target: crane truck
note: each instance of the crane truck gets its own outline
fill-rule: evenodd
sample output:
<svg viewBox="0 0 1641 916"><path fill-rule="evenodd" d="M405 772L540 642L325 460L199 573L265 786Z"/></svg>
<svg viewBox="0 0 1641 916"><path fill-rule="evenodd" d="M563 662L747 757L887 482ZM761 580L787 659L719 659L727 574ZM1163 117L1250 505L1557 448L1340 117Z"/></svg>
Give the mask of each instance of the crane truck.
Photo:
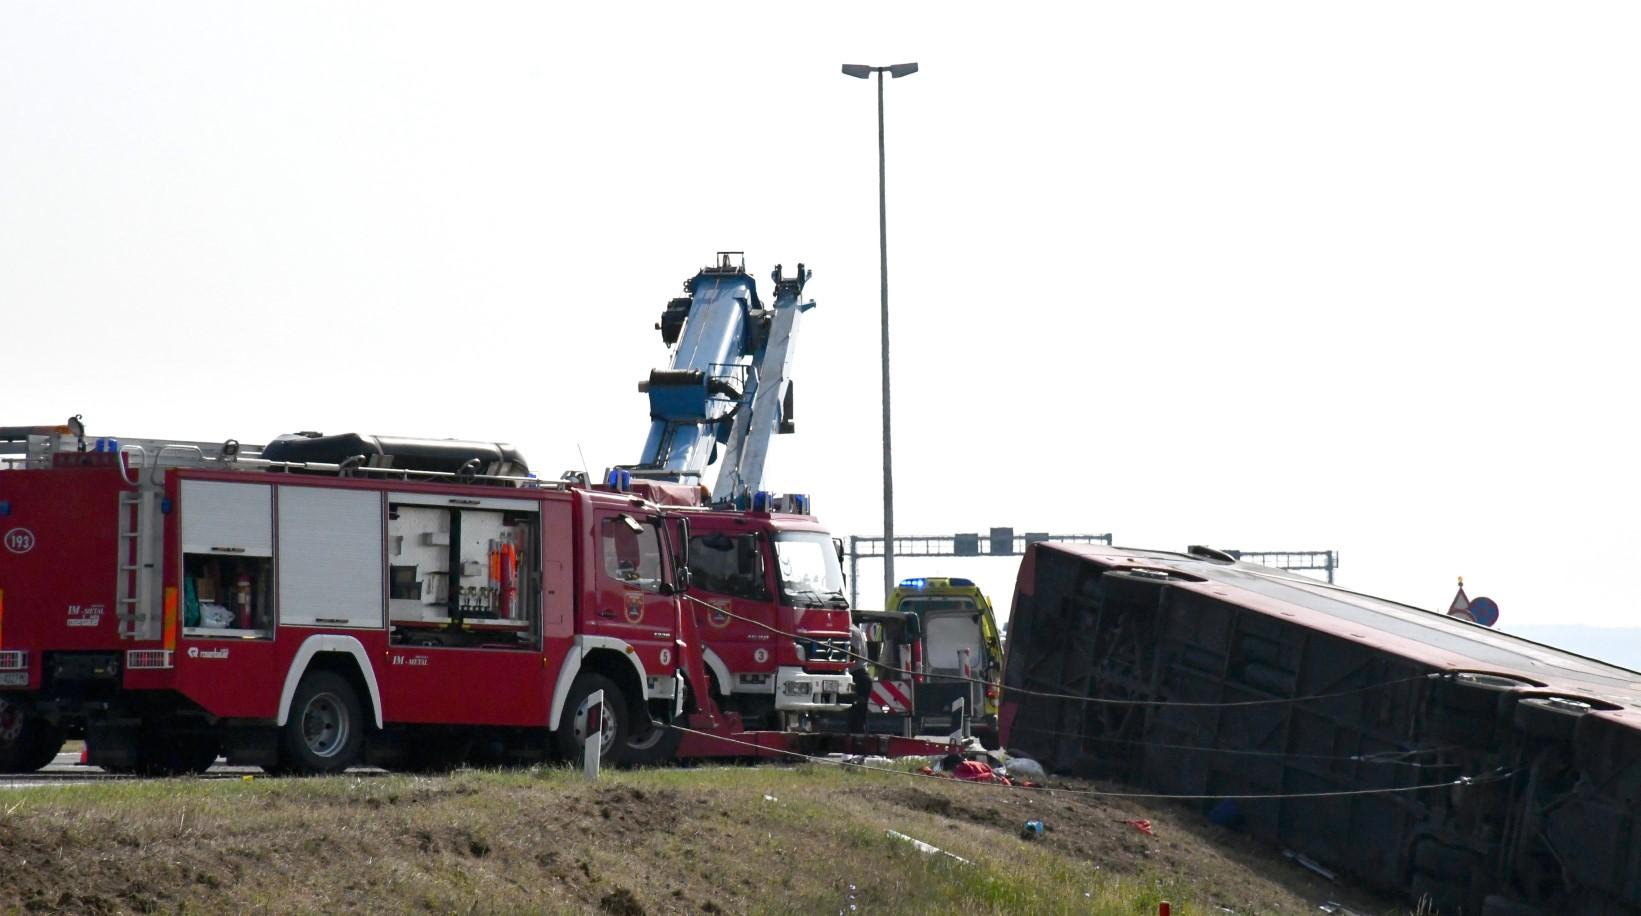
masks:
<svg viewBox="0 0 1641 916"><path fill-rule="evenodd" d="M893 754L921 748L828 735L748 730L739 714L715 705L689 582L694 511L681 511L616 486L536 479L518 451L497 443L304 434L255 445L88 437L78 418L62 427L0 428L0 449L20 456L0 466L0 770L29 771L49 763L67 734L85 735L91 763L116 771L200 772L218 759L294 772L326 773L362 762L421 769L473 759L497 762L577 756L590 739L611 762L641 764L683 757L751 756L834 749ZM590 715L601 691L603 715ZM753 512L750 524L774 524Z"/></svg>
<svg viewBox="0 0 1641 916"><path fill-rule="evenodd" d="M639 462L609 470L609 479L631 477L633 491L674 507L690 520L693 591L704 606L704 655L711 692L724 707L768 728L806 728L845 709L854 697L847 669L850 619L838 544L813 516L808 495L775 495L764 489L764 470L773 436L794 432L792 362L802 317L816 305L801 298L811 272L802 264L790 276L778 265L772 273L773 297L766 306L740 252L719 252L714 262L683 284L687 295L670 300L656 326L672 355L666 368L653 370L638 389L647 395L651 425Z"/></svg>

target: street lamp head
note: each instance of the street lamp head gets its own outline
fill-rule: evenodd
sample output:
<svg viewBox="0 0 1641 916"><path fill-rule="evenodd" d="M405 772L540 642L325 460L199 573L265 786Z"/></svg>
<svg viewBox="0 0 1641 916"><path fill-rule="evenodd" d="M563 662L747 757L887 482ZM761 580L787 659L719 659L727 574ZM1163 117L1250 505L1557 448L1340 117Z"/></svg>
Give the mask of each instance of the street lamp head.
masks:
<svg viewBox="0 0 1641 916"><path fill-rule="evenodd" d="M914 62L893 65L887 68L892 78L898 78L918 72L918 64Z"/></svg>
<svg viewBox="0 0 1641 916"><path fill-rule="evenodd" d="M863 79L869 78L872 68L866 65L860 65L844 64L841 71L846 75Z"/></svg>

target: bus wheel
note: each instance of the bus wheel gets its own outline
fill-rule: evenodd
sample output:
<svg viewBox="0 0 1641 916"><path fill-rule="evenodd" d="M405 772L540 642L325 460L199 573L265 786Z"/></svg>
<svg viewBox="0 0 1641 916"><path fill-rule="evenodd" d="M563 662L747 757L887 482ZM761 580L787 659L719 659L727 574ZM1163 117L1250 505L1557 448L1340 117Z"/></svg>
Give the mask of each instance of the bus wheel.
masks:
<svg viewBox="0 0 1641 916"><path fill-rule="evenodd" d="M589 739L588 725L591 695L603 690L602 725L599 733L591 737L600 742L600 765L615 763L619 750L625 746L630 730L626 700L619 687L609 679L596 673L582 673L574 681L561 716L555 742L560 756L572 764L579 764L583 757L583 745Z"/></svg>
<svg viewBox="0 0 1641 916"><path fill-rule="evenodd" d="M295 693L289 715L281 735L281 762L284 768L297 773L323 774L340 772L357 763L363 742L363 719L360 704L353 688L346 679L333 672L321 670L307 673Z"/></svg>
<svg viewBox="0 0 1641 916"><path fill-rule="evenodd" d="M43 719L27 715L24 708L15 702L0 698L0 772L24 773L36 771L53 762L65 739L62 728Z"/></svg>

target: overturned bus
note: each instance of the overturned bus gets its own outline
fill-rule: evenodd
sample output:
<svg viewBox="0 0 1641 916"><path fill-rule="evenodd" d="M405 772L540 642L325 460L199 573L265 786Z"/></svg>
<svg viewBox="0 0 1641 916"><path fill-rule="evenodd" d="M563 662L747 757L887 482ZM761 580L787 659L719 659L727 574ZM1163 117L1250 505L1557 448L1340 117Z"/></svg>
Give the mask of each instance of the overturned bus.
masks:
<svg viewBox="0 0 1641 916"><path fill-rule="evenodd" d="M1200 547L1183 554L1044 542L1031 546L1021 566L1008 633L1000 727L1005 747L1035 757L1055 772L1116 779L1160 793L1188 796L1217 822L1239 826L1363 882L1451 914L1641 914L1641 836L1636 836L1641 790L1641 674L1446 616L1360 594Z"/></svg>

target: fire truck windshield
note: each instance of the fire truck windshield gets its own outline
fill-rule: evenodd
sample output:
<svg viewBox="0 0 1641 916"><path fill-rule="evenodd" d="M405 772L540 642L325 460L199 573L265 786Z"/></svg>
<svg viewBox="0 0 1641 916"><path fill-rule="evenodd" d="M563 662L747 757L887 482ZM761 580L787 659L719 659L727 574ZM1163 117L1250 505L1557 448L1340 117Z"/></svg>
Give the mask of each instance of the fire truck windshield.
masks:
<svg viewBox="0 0 1641 916"><path fill-rule="evenodd" d="M695 587L707 592L750 599L767 600L769 596L764 580L765 567L757 534L732 535L715 533L691 537L690 562Z"/></svg>
<svg viewBox="0 0 1641 916"><path fill-rule="evenodd" d="M825 533L790 531L777 533L775 537L775 549L783 598L794 606L847 608L847 601L844 597L842 572L833 541Z"/></svg>

